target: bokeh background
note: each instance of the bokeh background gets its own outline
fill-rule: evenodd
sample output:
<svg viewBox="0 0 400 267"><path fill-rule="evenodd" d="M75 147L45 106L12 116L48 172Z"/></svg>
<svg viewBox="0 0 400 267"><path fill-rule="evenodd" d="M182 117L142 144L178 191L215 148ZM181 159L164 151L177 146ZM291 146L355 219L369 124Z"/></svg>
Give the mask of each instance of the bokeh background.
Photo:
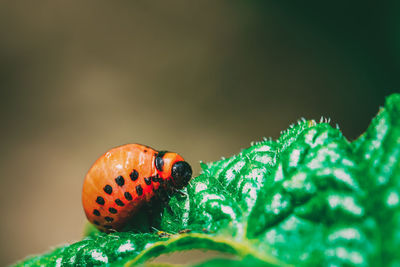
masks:
<svg viewBox="0 0 400 267"><path fill-rule="evenodd" d="M364 131L386 96L393 92L400 92L400 5L394 1L360 1L337 3L270 1L158 1L0 1L0 110L1 114L0 195L1 220L0 225L0 266L9 264L30 254L46 251L52 246L80 239L85 219L80 200L82 179L94 160L111 147L130 142L146 144L155 148L179 152L199 171L199 161L212 161L238 152L252 141L267 137L277 138L280 132L301 117L318 119L322 116L331 117L333 125L337 123L348 138L353 140Z"/></svg>

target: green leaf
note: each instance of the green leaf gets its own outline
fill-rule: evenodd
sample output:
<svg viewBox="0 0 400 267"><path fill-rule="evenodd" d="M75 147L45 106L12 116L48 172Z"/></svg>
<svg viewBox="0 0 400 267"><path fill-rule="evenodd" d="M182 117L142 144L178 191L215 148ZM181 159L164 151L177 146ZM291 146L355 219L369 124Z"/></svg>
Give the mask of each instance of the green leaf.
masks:
<svg viewBox="0 0 400 267"><path fill-rule="evenodd" d="M263 266L263 267L268 266L270 266L263 261L260 261L259 259L249 256L246 257L240 260L226 259L214 259L195 265L195 267L223 267L227 266L234 267L254 267Z"/></svg>
<svg viewBox="0 0 400 267"><path fill-rule="evenodd" d="M325 120L320 122L302 120L282 133L277 141L267 139L256 143L234 156L207 164L201 163L202 171L180 194L173 195L167 208L159 207L160 216L151 222L143 222L129 225L127 232L104 234L89 226L85 231L86 236L82 241L58 248L49 253L22 261L16 266L58 265L93 265L134 266L144 264L148 266L160 266L149 261L163 254L192 249L215 250L232 254L236 259L216 259L201 263L195 266L272 266L290 264L297 266L400 266L400 226L400 95L396 94L389 97L364 134L353 142L348 141L337 128L333 128ZM149 226L160 231L149 233ZM147 218L144 213L135 218Z"/></svg>
<svg viewBox="0 0 400 267"><path fill-rule="evenodd" d="M385 107L380 110L365 133L359 139L354 142L354 152L361 160L365 174L361 182L368 191L368 200L365 204L370 215L374 217L379 227L375 230L380 237L381 247L381 256L382 264L386 266L400 266L400 258L398 250L400 246L400 150L400 94L394 94L387 99Z"/></svg>
<svg viewBox="0 0 400 267"><path fill-rule="evenodd" d="M230 238L218 236L193 233L195 234L186 234L171 236L170 240L155 243L154 245L145 250L139 255L130 260L126 261L126 266L133 266L144 263L148 260L154 258L163 254L178 251L197 249L218 251L235 255L241 258L249 257L263 263L266 266L274 266L283 265L279 261L267 255L264 255L252 249L251 245L237 242Z"/></svg>

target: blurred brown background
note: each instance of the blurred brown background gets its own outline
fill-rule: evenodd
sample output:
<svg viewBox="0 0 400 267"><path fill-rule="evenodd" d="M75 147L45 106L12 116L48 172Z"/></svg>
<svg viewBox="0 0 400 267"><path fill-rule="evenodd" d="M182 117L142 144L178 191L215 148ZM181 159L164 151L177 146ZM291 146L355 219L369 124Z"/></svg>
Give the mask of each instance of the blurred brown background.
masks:
<svg viewBox="0 0 400 267"><path fill-rule="evenodd" d="M49 247L80 239L85 218L80 201L81 186L84 175L96 158L113 146L134 142L179 152L199 171L198 161L212 161L238 152L252 141L271 136L276 138L280 132L301 117L318 119L322 116L331 117L333 124L338 123L346 136L352 140L363 132L387 95L400 90L400 33L399 4L389 0L381 4L357 1L343 4L298 3L219 1L160 1L115 2L97 1L1 1L0 6L0 90L1 131L0 182L1 190L0 265L9 264L30 254L46 251Z"/></svg>

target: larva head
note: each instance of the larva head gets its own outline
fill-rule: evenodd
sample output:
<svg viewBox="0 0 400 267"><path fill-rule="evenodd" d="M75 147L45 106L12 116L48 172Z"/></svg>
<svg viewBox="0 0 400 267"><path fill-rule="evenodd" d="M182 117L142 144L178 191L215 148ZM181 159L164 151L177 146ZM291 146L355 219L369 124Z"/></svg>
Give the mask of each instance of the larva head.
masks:
<svg viewBox="0 0 400 267"><path fill-rule="evenodd" d="M189 182L192 176L192 168L181 156L176 153L163 151L160 151L156 156L155 161L155 165L157 170L160 177L164 179L171 179L173 183L175 188L180 189L186 186Z"/></svg>

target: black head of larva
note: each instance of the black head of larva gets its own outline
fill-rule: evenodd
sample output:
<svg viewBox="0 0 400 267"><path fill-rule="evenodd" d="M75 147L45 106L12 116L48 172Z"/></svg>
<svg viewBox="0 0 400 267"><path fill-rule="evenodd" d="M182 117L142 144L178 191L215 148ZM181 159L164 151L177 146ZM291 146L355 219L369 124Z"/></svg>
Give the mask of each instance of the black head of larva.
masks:
<svg viewBox="0 0 400 267"><path fill-rule="evenodd" d="M189 182L192 176L192 169L190 165L187 162L183 161L178 161L172 166L171 175L176 188L180 189L186 186Z"/></svg>

